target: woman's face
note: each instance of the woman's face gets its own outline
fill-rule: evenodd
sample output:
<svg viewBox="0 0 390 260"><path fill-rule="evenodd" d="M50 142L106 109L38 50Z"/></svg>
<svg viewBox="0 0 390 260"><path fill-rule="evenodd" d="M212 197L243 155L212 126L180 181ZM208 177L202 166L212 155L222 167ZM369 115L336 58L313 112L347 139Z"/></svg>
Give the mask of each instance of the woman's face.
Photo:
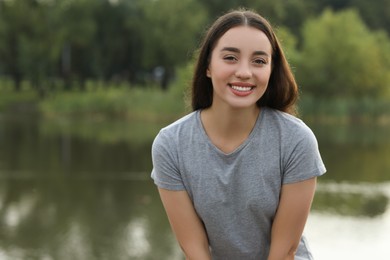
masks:
<svg viewBox="0 0 390 260"><path fill-rule="evenodd" d="M271 44L267 37L262 31L252 27L244 26L230 28L218 41L211 54L211 58L209 66L207 70L207 76L211 79L213 86L213 101L212 106L227 106L233 108L246 108L256 106L256 102L260 99L266 90L271 73L272 68L271 64L272 50Z"/></svg>

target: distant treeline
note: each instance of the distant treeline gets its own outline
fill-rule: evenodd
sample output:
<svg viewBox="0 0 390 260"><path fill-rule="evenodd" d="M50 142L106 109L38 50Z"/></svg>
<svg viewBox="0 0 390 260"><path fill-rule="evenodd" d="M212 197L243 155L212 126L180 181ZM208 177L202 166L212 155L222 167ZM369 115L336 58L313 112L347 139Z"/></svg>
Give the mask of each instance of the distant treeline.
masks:
<svg viewBox="0 0 390 260"><path fill-rule="evenodd" d="M42 95L53 89L61 89L84 88L87 80L110 82L126 82L132 85L144 86L157 83L163 88L167 88L177 69L191 62L193 54L205 29L216 17L230 9L240 7L246 7L257 11L269 19L278 29L278 34L285 46L287 55L297 77L299 84L305 91L323 96L352 96L356 97L369 96L388 96L390 83L390 0L369 1L365 0L239 0L52 0L0 0L0 77L11 79L15 89L20 89L21 83L26 81Z"/></svg>

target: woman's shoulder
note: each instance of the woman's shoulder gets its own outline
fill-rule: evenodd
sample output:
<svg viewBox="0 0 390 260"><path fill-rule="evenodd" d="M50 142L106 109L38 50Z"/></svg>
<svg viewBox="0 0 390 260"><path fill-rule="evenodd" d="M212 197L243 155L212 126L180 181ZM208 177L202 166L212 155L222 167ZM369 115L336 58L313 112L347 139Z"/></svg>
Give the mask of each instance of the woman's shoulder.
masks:
<svg viewBox="0 0 390 260"><path fill-rule="evenodd" d="M308 136L306 135L312 136L313 134L312 130L309 128L303 120L293 115L289 114L285 112L270 108L265 108L265 116L267 123L272 127L277 128L281 133L282 131L285 135L298 136Z"/></svg>
<svg viewBox="0 0 390 260"><path fill-rule="evenodd" d="M195 124L197 119L197 115L198 111L194 111L180 118L166 126L161 129L160 132L169 133L174 133L179 131L183 131L183 129L191 127Z"/></svg>
<svg viewBox="0 0 390 260"><path fill-rule="evenodd" d="M265 111L267 115L275 120L279 121L283 123L294 125L299 125L304 124L302 120L299 118L291 114L275 109L267 107L265 107Z"/></svg>
<svg viewBox="0 0 390 260"><path fill-rule="evenodd" d="M161 129L157 135L154 139L152 146L152 154L177 154L180 146L182 144L187 140L190 134L191 130L195 128L197 119L197 113L196 111L182 117L170 124Z"/></svg>
<svg viewBox="0 0 390 260"><path fill-rule="evenodd" d="M185 137L186 134L190 132L188 131L196 126L197 122L197 115L198 111L194 111L180 118L166 126L161 129L160 130L155 139L155 143L157 140L168 143L177 142L181 142L178 139Z"/></svg>

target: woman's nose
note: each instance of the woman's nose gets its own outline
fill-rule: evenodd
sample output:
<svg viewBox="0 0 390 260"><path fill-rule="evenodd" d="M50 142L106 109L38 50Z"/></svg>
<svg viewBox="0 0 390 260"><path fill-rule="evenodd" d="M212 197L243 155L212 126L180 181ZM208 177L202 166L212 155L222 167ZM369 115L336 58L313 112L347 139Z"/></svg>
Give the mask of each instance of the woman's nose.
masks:
<svg viewBox="0 0 390 260"><path fill-rule="evenodd" d="M252 74L250 67L250 65L245 63L240 63L235 73L236 77L241 78L250 78Z"/></svg>

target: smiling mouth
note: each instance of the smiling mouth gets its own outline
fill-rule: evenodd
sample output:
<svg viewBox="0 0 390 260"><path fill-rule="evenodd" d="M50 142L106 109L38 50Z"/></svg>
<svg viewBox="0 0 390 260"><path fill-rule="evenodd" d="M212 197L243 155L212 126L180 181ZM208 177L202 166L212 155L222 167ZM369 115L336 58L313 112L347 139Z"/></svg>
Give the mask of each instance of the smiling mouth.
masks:
<svg viewBox="0 0 390 260"><path fill-rule="evenodd" d="M242 92L246 92L250 91L255 87L253 86L240 86L234 85L230 85L228 86L236 91Z"/></svg>

